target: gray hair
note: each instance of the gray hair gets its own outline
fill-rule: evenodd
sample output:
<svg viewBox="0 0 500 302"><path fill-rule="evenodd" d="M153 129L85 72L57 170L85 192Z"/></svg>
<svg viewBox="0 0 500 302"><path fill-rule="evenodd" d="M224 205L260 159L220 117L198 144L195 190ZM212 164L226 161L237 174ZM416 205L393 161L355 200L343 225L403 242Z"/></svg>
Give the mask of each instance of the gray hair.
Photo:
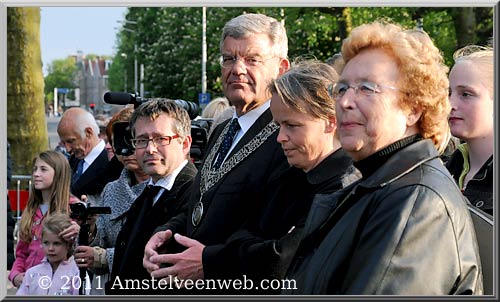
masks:
<svg viewBox="0 0 500 302"><path fill-rule="evenodd" d="M183 138L191 134L191 121L187 111L175 103L173 100L161 98L154 98L142 104L136 109L134 111L130 119L132 134L135 135L135 124L138 118L142 117L146 117L153 121L162 114L165 114L174 119L173 129L177 134Z"/></svg>
<svg viewBox="0 0 500 302"><path fill-rule="evenodd" d="M222 35L220 45L220 50L222 51L224 40L229 36L236 39L245 38L255 34L267 34L271 40L273 45L272 48L274 56L275 55L282 58L287 58L288 48L288 42L286 30L282 23L271 17L261 14L243 14L232 19L225 24Z"/></svg>

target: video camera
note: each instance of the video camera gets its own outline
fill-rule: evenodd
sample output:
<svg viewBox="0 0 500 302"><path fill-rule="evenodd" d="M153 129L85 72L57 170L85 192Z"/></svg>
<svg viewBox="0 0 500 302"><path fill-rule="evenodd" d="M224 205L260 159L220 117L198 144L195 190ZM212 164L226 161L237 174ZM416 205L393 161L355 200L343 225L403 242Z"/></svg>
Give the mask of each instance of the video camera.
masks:
<svg viewBox="0 0 500 302"><path fill-rule="evenodd" d="M93 215L102 214L111 214L111 207L97 207L91 206L90 202L77 202L69 204L71 212L70 214L70 218L75 219L81 221L80 230L78 237L78 244L82 246L89 246L89 235L90 225L88 222L88 218ZM80 279L82 283L79 289L79 294L84 296L84 291L88 286L86 283L86 268L80 268Z"/></svg>
<svg viewBox="0 0 500 302"><path fill-rule="evenodd" d="M113 139L113 146L115 150L115 155L131 156L134 152L134 148L131 143L132 135L131 130L129 126L129 122L115 122L112 127Z"/></svg>
<svg viewBox="0 0 500 302"><path fill-rule="evenodd" d="M104 95L104 102L110 104L123 105L134 104L134 109L138 107L143 103L150 101L152 99L146 98L142 98L136 94L132 94L123 92L106 92ZM189 116L191 120L195 119L199 113L199 109L198 104L180 99L177 99L172 101L187 111Z"/></svg>
<svg viewBox="0 0 500 302"><path fill-rule="evenodd" d="M212 119L197 119L199 112L199 108L198 104L180 99L172 100L172 101L182 108L186 110L191 120L191 130L192 142L190 152L190 154L196 167L199 167L205 154L208 141L208 133L213 121ZM117 155L131 155L134 151L131 142L132 137L130 128L128 122L121 122L113 124L114 147ZM111 104L124 105L133 104L135 108L153 99L143 98L137 95L124 92L106 92L104 95L104 102Z"/></svg>
<svg viewBox="0 0 500 302"><path fill-rule="evenodd" d="M109 207L95 207L90 205L90 203L86 202L78 202L70 204L69 204L71 212L70 217L70 218L85 222L88 218L88 217L92 215L103 214L110 214L111 212L111 208Z"/></svg>

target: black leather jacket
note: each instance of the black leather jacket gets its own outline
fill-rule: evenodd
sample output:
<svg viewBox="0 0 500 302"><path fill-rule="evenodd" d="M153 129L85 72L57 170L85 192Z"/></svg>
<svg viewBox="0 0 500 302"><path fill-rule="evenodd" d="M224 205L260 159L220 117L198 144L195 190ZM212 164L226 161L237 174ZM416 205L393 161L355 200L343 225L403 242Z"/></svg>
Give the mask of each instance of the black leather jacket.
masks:
<svg viewBox="0 0 500 302"><path fill-rule="evenodd" d="M420 140L405 147L395 153L373 174L336 193L317 196L312 205L304 230L304 236L287 275L288 279L296 279L296 289L284 290L283 294L343 294L366 295L423 295L482 294L483 289L480 259L474 230L466 202L449 173L439 160L437 151L430 140Z"/></svg>

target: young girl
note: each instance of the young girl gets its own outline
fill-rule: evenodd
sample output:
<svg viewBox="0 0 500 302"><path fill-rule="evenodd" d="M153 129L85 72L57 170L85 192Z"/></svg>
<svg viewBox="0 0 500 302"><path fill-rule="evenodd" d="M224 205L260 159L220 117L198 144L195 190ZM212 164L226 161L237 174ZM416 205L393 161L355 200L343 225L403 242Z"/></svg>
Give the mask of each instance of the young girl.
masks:
<svg viewBox="0 0 500 302"><path fill-rule="evenodd" d="M449 118L449 123L452 134L466 143L459 146L447 164L447 167L455 179L460 188L471 204L489 214L493 216L493 181L494 105L493 99L494 93L494 67L493 52L491 48L470 45L459 50L454 54L455 62L449 75L451 112Z"/></svg>
<svg viewBox="0 0 500 302"><path fill-rule="evenodd" d="M72 255L73 242L67 241L62 237L58 235L65 229L72 225L71 220L67 214L57 213L51 215L45 219L43 223L42 240L42 248L45 256L41 263L27 270L25 277L16 295L78 295L81 282L79 278L79 270Z"/></svg>
<svg viewBox="0 0 500 302"><path fill-rule="evenodd" d="M26 270L40 263L44 255L42 249L40 240L43 220L48 216L54 213L68 213L69 204L78 200L74 197L70 195L70 186L71 170L68 161L61 153L54 151L46 151L39 154L33 161L32 178L33 184L27 206L24 210L21 218L19 230L19 240L16 249L16 258L9 276L9 280L13 283L14 286L19 287L23 281ZM77 237L80 227L76 222L71 222L71 224L59 234L64 240L73 241Z"/></svg>

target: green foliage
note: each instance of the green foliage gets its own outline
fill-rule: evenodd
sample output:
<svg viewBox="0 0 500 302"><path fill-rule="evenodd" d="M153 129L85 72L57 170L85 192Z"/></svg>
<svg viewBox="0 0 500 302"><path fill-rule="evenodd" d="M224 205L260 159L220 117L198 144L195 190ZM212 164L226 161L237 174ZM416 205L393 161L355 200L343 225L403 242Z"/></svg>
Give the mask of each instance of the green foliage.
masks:
<svg viewBox="0 0 500 302"><path fill-rule="evenodd" d="M442 10L440 11L432 11L427 14L423 25L424 29L429 35L432 39L436 46L441 50L445 60L445 63L449 66L451 66L453 62L453 54L456 49L456 38L455 29L453 25L453 21L452 17L449 12L450 11Z"/></svg>
<svg viewBox="0 0 500 302"><path fill-rule="evenodd" d="M224 24L232 18L243 13L262 13L284 21L289 41L289 58L292 60L298 57L314 57L320 60L326 60L340 51L342 40L348 36L353 27L369 22L382 19L390 20L407 28L416 28L419 20L423 20L423 28L431 37L443 53L447 64L451 64L451 58L457 44L453 8L464 14L463 8L415 7L289 7L284 8L268 7L261 8L229 7L208 7L206 32L207 50L207 91L214 97L222 95L221 71L218 62L220 38ZM148 97L166 97L197 101L201 88L202 20L202 7L155 7L149 8L137 7L128 9L126 20L137 22L124 24L124 29L117 34L117 52L110 70L110 89L115 90L133 92L134 74L134 57L145 66L144 87ZM476 30L479 37L492 37L493 8L475 8L477 23Z"/></svg>
<svg viewBox="0 0 500 302"><path fill-rule="evenodd" d="M53 92L55 87L64 88L71 88L75 87L77 83L74 82L75 76L77 69L74 57L68 57L65 59L57 59L52 61L48 66L47 70L48 72L46 77L45 75L45 88L46 100L47 104L53 103Z"/></svg>

